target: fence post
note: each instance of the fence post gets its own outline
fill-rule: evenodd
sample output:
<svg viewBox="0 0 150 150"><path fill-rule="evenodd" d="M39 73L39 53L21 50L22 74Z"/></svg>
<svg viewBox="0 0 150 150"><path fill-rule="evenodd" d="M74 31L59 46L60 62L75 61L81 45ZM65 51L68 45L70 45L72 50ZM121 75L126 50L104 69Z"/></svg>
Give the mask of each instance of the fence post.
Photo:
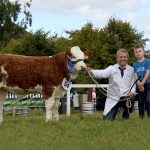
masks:
<svg viewBox="0 0 150 150"><path fill-rule="evenodd" d="M67 102L66 115L69 116L70 116L70 89L68 89L67 92Z"/></svg>

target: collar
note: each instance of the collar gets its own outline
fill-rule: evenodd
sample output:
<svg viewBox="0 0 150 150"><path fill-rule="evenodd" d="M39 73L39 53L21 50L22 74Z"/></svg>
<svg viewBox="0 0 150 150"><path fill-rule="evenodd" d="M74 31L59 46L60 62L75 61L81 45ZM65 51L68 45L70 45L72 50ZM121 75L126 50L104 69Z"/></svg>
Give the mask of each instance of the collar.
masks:
<svg viewBox="0 0 150 150"><path fill-rule="evenodd" d="M120 67L118 63L117 62L116 66L119 70L119 66ZM127 69L128 68L128 64L125 64L127 65L123 68Z"/></svg>
<svg viewBox="0 0 150 150"><path fill-rule="evenodd" d="M117 67L121 70L125 70L127 68L125 67L126 68Z"/></svg>

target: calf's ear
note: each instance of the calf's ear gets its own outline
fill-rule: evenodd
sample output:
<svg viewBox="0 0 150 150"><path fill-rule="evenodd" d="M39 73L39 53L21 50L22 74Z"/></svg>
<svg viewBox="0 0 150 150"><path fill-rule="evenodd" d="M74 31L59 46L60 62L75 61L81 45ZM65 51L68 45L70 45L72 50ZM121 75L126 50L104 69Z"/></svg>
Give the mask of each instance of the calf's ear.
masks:
<svg viewBox="0 0 150 150"><path fill-rule="evenodd" d="M84 53L84 59L88 59L92 57L93 53L93 52L89 50L85 50Z"/></svg>

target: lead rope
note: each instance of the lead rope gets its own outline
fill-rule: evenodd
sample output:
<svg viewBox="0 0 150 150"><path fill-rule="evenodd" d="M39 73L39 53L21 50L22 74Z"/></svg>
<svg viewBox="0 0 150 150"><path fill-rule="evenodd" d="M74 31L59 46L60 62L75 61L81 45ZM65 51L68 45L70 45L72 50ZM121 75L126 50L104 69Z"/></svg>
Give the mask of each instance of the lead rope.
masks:
<svg viewBox="0 0 150 150"><path fill-rule="evenodd" d="M126 102L127 110L128 110L128 114L130 114L130 111L129 110L132 106L131 99L128 98Z"/></svg>

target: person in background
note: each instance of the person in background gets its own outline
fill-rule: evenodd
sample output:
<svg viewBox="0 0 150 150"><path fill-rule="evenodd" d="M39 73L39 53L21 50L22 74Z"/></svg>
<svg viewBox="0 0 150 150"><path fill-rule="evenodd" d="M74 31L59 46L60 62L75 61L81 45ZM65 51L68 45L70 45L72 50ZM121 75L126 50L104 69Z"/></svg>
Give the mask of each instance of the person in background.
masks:
<svg viewBox="0 0 150 150"><path fill-rule="evenodd" d="M70 104L72 108L73 106L73 93L70 93Z"/></svg>
<svg viewBox="0 0 150 150"><path fill-rule="evenodd" d="M140 118L143 118L144 116L145 110L145 106L147 110L147 114L149 118L150 116L150 60L144 57L145 51L144 52L144 47L141 45L136 45L134 49L134 53L136 58L137 58L137 60L133 65L135 73L135 79L138 79L139 77L139 81L137 83L137 91L138 95L136 97L138 101L139 110L139 114Z"/></svg>
<svg viewBox="0 0 150 150"><path fill-rule="evenodd" d="M126 105L126 98L124 98L122 97L125 96L128 98L132 97L134 95L135 91L135 86L133 86L132 90L131 88L135 81L134 78L134 71L133 67L132 67L127 64L128 62L128 52L124 49L122 48L117 51L117 63L108 67L105 69L99 70L95 70L88 67L84 70L89 73L90 73L96 78L108 78L109 82L109 84L107 90L107 99L106 99L104 111L103 115L103 119L108 120L114 120L118 111L120 107L123 107L124 108L124 112L122 114L122 118L124 119L128 119L129 117L129 113L128 109ZM122 98L125 100L121 100Z"/></svg>
<svg viewBox="0 0 150 150"><path fill-rule="evenodd" d="M76 90L73 96L73 107L76 109L80 108L79 107L79 95Z"/></svg>
<svg viewBox="0 0 150 150"><path fill-rule="evenodd" d="M94 111L94 112L98 111L96 109L97 103L96 90L95 88L92 88L92 100Z"/></svg>

